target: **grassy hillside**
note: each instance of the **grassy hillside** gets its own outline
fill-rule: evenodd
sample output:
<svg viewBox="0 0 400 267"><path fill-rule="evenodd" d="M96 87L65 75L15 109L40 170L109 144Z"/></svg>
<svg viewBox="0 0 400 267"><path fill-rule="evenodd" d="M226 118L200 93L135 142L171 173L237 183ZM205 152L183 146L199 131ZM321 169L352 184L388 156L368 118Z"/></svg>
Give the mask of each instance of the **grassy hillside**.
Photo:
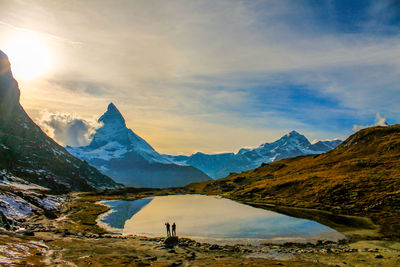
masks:
<svg viewBox="0 0 400 267"><path fill-rule="evenodd" d="M271 164L263 164L256 169L240 173L232 173L228 177L214 181L189 185L188 188L193 192L223 195L230 198L251 202L308 208L320 209L340 214L367 216L382 226L381 232L387 236L400 238L400 125L386 127L375 127L364 129L354 134L332 151L319 155L304 156L282 160Z"/></svg>

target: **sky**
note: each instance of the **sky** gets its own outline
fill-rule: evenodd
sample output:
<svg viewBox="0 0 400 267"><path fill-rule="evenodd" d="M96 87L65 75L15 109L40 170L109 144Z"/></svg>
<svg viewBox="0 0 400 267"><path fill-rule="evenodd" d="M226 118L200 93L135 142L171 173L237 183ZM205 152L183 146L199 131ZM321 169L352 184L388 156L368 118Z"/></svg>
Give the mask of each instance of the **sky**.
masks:
<svg viewBox="0 0 400 267"><path fill-rule="evenodd" d="M21 91L21 102L28 113L37 123L61 144L75 146L88 144L94 128L98 127L96 120L106 110L108 103L113 102L125 117L128 127L147 141L160 153L189 154L199 151L208 153L235 152L242 147L253 147L276 139L292 130L305 134L310 140L344 138L361 128L383 123L396 124L400 119L400 12L400 1L382 1L266 0L205 0L201 1L173 0L169 1L109 0L57 0L0 0L0 50L16 35L34 35L46 48L51 59L46 72L34 79L18 79Z"/></svg>

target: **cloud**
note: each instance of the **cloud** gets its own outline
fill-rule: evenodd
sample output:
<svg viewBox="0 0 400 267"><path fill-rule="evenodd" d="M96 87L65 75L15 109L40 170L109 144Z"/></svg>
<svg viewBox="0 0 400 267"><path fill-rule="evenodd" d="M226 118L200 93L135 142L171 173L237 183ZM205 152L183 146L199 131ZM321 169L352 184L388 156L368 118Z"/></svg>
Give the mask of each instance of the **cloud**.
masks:
<svg viewBox="0 0 400 267"><path fill-rule="evenodd" d="M376 114L375 123L372 125L354 125L353 128L354 131L358 131L365 128L376 126L388 126L389 124L387 122L386 118L382 117L379 112Z"/></svg>
<svg viewBox="0 0 400 267"><path fill-rule="evenodd" d="M188 1L182 0L160 1L138 1L116 0L81 1L73 0L12 1L0 0L0 46L9 36L10 32L33 31L45 39L55 56L52 77L45 77L44 86L21 85L22 102L30 115L46 106L50 110L88 117L102 113L110 101L117 103L131 127L163 152L202 150L213 151L231 151L243 146L265 142L294 129L307 133L307 137L322 139L338 137L342 138L351 133L352 125L367 125L378 109L394 123L400 116L399 100L400 58L399 5L394 1L328 1L220 0ZM225 132L233 133L239 129L245 129L228 141ZM185 143L181 134L174 132L185 128ZM217 135L216 128L223 132Z"/></svg>
<svg viewBox="0 0 400 267"><path fill-rule="evenodd" d="M97 128L102 126L93 120L89 120L78 117L78 116L67 113L52 113L44 109L41 113L41 117L38 121L39 125L48 135L54 139L63 146L68 145L74 147L87 145L91 141L92 135Z"/></svg>
<svg viewBox="0 0 400 267"><path fill-rule="evenodd" d="M97 83L88 81L82 81L78 79L75 76L75 80L50 80L49 82L50 84L66 90L70 91L74 93L91 95L96 96L104 96L108 95L108 90L111 86L104 84Z"/></svg>

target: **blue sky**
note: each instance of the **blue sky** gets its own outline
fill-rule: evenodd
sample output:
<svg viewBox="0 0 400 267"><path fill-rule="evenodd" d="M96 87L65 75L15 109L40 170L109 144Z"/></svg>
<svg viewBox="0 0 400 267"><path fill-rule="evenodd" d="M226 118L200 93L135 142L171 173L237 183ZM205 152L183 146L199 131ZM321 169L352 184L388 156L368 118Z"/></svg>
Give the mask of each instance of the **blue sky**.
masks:
<svg viewBox="0 0 400 267"><path fill-rule="evenodd" d="M52 51L54 64L51 73L35 81L21 82L22 102L31 116L51 135L64 129L51 129L50 124L66 128L64 132L69 134L70 120L83 120L89 125L96 125L94 120L104 112L109 101L115 103L126 118L128 126L162 153L179 153L236 151L242 146L254 146L273 140L294 129L305 134L310 140L319 139L345 138L357 128L374 125L378 113L391 124L399 123L400 114L400 1L276 1L262 0L148 1L5 1L1 0L0 45L17 32L28 32L39 35ZM54 137L64 144L82 144L82 140L74 142L65 134ZM45 123L50 117L62 123Z"/></svg>

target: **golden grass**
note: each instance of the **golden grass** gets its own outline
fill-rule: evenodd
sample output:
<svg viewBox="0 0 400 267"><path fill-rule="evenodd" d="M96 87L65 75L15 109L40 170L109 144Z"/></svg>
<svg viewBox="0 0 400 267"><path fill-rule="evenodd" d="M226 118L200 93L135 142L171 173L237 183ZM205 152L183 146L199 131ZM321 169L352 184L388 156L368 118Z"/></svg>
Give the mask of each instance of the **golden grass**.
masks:
<svg viewBox="0 0 400 267"><path fill-rule="evenodd" d="M362 130L351 136L334 150L320 155L313 155L296 157L269 164L263 164L256 169L240 173L234 173L225 178L214 181L188 185L187 189L193 192L211 194L219 194L231 198L249 202L266 203L296 207L320 209L340 214L368 216L382 226L381 232L387 237L400 238L400 125L386 127L374 127Z"/></svg>

